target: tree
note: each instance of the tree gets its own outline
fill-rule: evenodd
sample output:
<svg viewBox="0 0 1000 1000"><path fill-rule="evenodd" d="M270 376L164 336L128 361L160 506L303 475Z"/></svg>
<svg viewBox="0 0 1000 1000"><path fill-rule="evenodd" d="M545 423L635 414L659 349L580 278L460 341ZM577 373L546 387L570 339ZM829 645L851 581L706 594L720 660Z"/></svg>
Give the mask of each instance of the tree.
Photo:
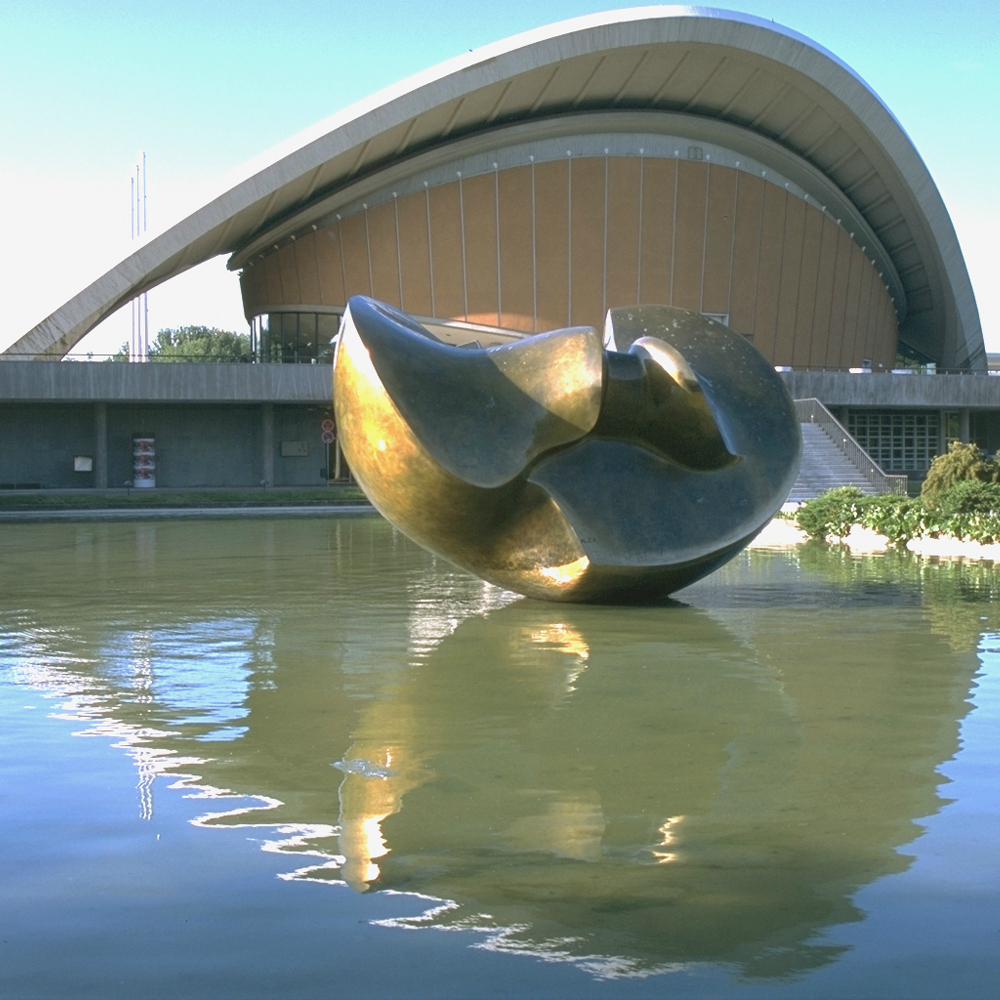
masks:
<svg viewBox="0 0 1000 1000"><path fill-rule="evenodd" d="M939 492L948 490L960 482L973 481L988 483L994 483L1000 480L1000 464L994 459L986 459L982 452L976 444L951 441L948 453L937 456L931 464L921 489L921 495L933 499Z"/></svg>
<svg viewBox="0 0 1000 1000"><path fill-rule="evenodd" d="M249 335L202 326L185 326L174 329L168 328L159 331L149 349L149 360L159 362L249 362L253 360ZM113 361L128 361L128 344L123 344L122 348L112 357Z"/></svg>

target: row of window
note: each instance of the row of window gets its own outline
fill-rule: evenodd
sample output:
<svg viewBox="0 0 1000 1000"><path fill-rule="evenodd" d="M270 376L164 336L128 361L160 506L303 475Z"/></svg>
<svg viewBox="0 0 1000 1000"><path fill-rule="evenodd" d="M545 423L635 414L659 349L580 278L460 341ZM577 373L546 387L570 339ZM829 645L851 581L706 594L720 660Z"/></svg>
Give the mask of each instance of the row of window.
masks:
<svg viewBox="0 0 1000 1000"><path fill-rule="evenodd" d="M257 315L251 322L251 343L254 360L267 363L333 363L334 340L339 329L340 316L332 313L300 313L289 312Z"/></svg>
<svg viewBox="0 0 1000 1000"><path fill-rule="evenodd" d="M256 315L251 322L251 348L254 361L276 363L332 363L334 351L334 342L341 320L340 315L331 313L287 312ZM729 319L728 314L702 313L706 317L727 325Z"/></svg>
<svg viewBox="0 0 1000 1000"><path fill-rule="evenodd" d="M938 411L922 413L852 412L848 416L848 431L885 472L926 471L940 449L940 423Z"/></svg>

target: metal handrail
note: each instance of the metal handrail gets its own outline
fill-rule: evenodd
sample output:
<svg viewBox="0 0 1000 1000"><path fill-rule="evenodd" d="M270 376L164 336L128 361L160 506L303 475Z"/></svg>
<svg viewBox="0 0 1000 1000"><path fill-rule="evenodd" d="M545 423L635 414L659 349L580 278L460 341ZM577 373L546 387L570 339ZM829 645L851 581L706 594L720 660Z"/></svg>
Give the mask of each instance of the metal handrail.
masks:
<svg viewBox="0 0 1000 1000"><path fill-rule="evenodd" d="M934 365L906 365L892 369L833 365L797 365L776 365L776 370L780 373L799 372L822 373L845 373L860 376L889 374L894 375L930 376L939 375L982 376L993 376L1000 375L1000 371L992 369L945 368Z"/></svg>
<svg viewBox="0 0 1000 1000"><path fill-rule="evenodd" d="M15 354L8 352L0 352L0 362L7 361L21 362L38 360L52 362L133 363L186 363L191 362L221 364L307 364L332 365L332 351L325 351L318 356L305 356L279 358L263 357L260 352L249 351L241 357L210 356L199 354L172 354L168 357L150 356L144 359L136 357L131 358L117 354L96 354L89 351L86 355L70 354L63 356L39 357L34 353Z"/></svg>
<svg viewBox="0 0 1000 1000"><path fill-rule="evenodd" d="M852 463L878 493L885 493L897 495L906 495L908 476L887 474L879 466L824 405L820 400L814 398L794 400L797 417L800 423L811 423L819 425L838 448Z"/></svg>
<svg viewBox="0 0 1000 1000"><path fill-rule="evenodd" d="M332 363L333 344L328 345L324 343L320 347L319 355L316 362L309 356L289 358L267 357L260 347L248 349L242 358L207 357L200 354L185 355L173 354L168 358L157 358L152 355L147 359L123 356L119 353L70 353L64 356L39 357L36 352L26 352L0 351L0 361L9 360L121 361L140 362L144 360L188 361L234 363ZM826 365L808 365L797 364L774 366L779 373L840 373L860 376L885 374L923 376L946 375L977 376L1000 376L1000 370L943 368L932 364L903 366L891 369ZM452 324L457 327L488 330L493 333L495 329L467 324ZM508 331L498 331L510 334L512 340L523 335Z"/></svg>

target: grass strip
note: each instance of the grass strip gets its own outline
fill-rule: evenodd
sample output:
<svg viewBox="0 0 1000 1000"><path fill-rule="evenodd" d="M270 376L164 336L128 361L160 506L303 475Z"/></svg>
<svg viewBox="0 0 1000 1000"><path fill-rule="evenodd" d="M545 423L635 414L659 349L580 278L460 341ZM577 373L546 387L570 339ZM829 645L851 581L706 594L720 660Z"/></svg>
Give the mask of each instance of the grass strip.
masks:
<svg viewBox="0 0 1000 1000"><path fill-rule="evenodd" d="M171 509L197 507L201 508L281 506L333 506L368 502L361 489L352 485L314 489L283 489L279 488L255 489L168 491L146 490L61 492L28 492L12 491L0 493L0 512L15 511Z"/></svg>

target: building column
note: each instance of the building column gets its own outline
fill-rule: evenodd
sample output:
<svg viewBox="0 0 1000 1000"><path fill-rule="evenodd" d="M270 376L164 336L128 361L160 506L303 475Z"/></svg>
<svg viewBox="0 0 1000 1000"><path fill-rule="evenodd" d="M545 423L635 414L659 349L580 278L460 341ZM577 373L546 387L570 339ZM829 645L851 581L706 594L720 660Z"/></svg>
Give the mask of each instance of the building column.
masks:
<svg viewBox="0 0 1000 1000"><path fill-rule="evenodd" d="M269 486L274 485L274 407L272 403L263 403L261 412L262 420L262 485Z"/></svg>
<svg viewBox="0 0 1000 1000"><path fill-rule="evenodd" d="M970 410L967 408L962 408L959 412L959 436L962 443L969 443L970 439Z"/></svg>
<svg viewBox="0 0 1000 1000"><path fill-rule="evenodd" d="M108 483L107 410L107 402L96 402L94 413L94 489L107 489Z"/></svg>

